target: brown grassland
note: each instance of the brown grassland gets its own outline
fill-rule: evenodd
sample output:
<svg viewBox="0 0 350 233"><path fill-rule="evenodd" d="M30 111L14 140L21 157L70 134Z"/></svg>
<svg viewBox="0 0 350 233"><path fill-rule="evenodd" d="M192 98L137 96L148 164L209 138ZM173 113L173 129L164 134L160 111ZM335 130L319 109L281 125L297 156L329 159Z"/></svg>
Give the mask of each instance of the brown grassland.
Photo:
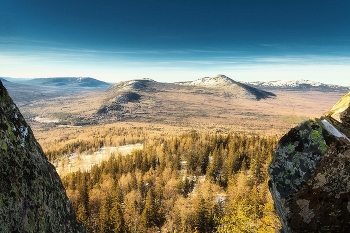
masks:
<svg viewBox="0 0 350 233"><path fill-rule="evenodd" d="M210 94L198 94L191 91L184 91L180 93L176 90L168 90L168 93L161 92L149 94L145 93L144 101L140 103L129 103L124 106L131 111L130 116L122 119L95 116L102 103L111 98L110 93L102 92L77 96L56 98L45 101L34 102L25 106L20 106L22 112L30 123L40 143L54 139L55 135L73 135L81 130L81 127L73 127L80 121L94 124L83 128L100 128L110 124L122 127L145 127L153 133L158 132L166 133L196 130L201 131L218 131L226 132L231 131L256 133L266 135L282 135L290 128L304 120L314 117L319 117L328 110L346 93L338 92L298 91L275 91L276 97L265 99L259 101L241 98L224 98L220 95ZM41 123L35 120L35 117L40 117L54 121L59 121L59 123ZM47 133L51 134L50 138Z"/></svg>

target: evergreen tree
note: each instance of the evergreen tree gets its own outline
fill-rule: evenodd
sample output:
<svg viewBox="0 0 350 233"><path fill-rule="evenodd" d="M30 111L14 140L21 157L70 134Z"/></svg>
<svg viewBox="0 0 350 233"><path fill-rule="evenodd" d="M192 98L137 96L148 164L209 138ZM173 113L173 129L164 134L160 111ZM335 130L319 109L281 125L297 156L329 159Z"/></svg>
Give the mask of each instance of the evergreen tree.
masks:
<svg viewBox="0 0 350 233"><path fill-rule="evenodd" d="M214 228L214 221L212 213L212 210L210 209L211 205L209 204L209 200L207 200L200 194L198 194L198 196L194 204L194 209L195 219L194 217L195 225L195 230L200 233L213 232Z"/></svg>
<svg viewBox="0 0 350 233"><path fill-rule="evenodd" d="M141 215L140 226L141 231L146 232L148 228L154 227L157 226L157 222L159 222L158 215L157 211L158 213L156 202L156 197L153 188L150 188L147 193L146 199L145 201L145 205Z"/></svg>
<svg viewBox="0 0 350 233"><path fill-rule="evenodd" d="M78 221L83 223L89 230L91 229L90 226L90 224L88 212L84 204L79 202L78 207L76 211L76 217Z"/></svg>
<svg viewBox="0 0 350 233"><path fill-rule="evenodd" d="M111 203L108 197L104 198L104 199L100 208L99 215L99 221L98 228L99 232L107 233L112 232L112 222L110 218Z"/></svg>
<svg viewBox="0 0 350 233"><path fill-rule="evenodd" d="M209 158L210 150L209 146L204 146L204 145L202 146L206 148L202 151L203 152L199 154L199 158L198 161L201 171L202 174L206 174L207 169L209 162Z"/></svg>
<svg viewBox="0 0 350 233"><path fill-rule="evenodd" d="M120 204L116 198L112 204L112 206L113 206L110 212L111 230L111 232L118 233L124 233L125 231L125 221L123 215L123 214L121 206L121 202Z"/></svg>

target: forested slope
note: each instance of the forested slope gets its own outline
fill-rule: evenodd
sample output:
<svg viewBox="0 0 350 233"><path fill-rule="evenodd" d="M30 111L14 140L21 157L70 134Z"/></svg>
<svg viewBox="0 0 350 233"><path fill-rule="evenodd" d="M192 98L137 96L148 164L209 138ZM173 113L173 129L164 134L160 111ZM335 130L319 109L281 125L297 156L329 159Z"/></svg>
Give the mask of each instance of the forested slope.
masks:
<svg viewBox="0 0 350 233"><path fill-rule="evenodd" d="M209 134L193 132L177 136L160 136L144 141L144 149L136 151L126 156L116 155L99 165L94 165L90 171L71 173L63 178L63 183L77 213L78 219L84 223L91 232L275 232L281 227L273 207L273 203L267 185L267 167L272 158L277 142L276 138L241 133L219 134Z"/></svg>

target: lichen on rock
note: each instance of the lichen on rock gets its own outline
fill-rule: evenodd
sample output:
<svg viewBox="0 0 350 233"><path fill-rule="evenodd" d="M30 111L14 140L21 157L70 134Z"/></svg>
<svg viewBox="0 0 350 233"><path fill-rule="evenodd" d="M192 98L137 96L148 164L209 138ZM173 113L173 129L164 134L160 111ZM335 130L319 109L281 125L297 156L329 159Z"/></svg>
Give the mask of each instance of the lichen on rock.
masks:
<svg viewBox="0 0 350 233"><path fill-rule="evenodd" d="M349 93L335 105L333 109L318 119L312 119L304 122L292 129L280 139L272 162L269 167L269 177L270 175L269 188L274 200L276 210L280 217L283 227L283 232L349 232L350 226L350 213L349 209L350 195L350 141L348 140L350 129L348 122L350 115L350 102ZM331 116L338 116L336 119Z"/></svg>
<svg viewBox="0 0 350 233"><path fill-rule="evenodd" d="M4 86L0 83L0 190L0 232L86 232L85 227L80 223L76 221L76 217L60 179L53 165L49 163L40 146L35 139L32 131L25 121L19 110L13 102Z"/></svg>
<svg viewBox="0 0 350 233"><path fill-rule="evenodd" d="M309 120L294 128L287 134L281 138L273 160L270 166L271 178L276 183L276 190L282 198L295 191L309 179L310 175L316 168L323 155L328 148L324 138L329 137L329 133L322 128L316 120Z"/></svg>

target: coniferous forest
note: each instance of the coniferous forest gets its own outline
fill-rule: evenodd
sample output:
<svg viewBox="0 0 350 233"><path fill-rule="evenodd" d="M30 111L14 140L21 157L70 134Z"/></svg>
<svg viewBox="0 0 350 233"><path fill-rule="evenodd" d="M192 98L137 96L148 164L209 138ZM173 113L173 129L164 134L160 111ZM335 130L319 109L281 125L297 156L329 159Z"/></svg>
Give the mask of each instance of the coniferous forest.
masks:
<svg viewBox="0 0 350 233"><path fill-rule="evenodd" d="M68 174L61 179L71 200L79 221L83 222L90 232L178 232L278 232L280 226L267 185L268 179L267 168L277 144L277 138L252 134L236 133L199 133L194 131L177 136L170 136L160 135L151 139L143 139L143 150L135 150L128 155L114 154L106 161L94 166L88 171L80 171ZM51 158L55 158L62 154L62 150L67 150L68 146L48 152ZM87 142L75 143L70 151L79 151ZM103 145L101 140L96 147Z"/></svg>

